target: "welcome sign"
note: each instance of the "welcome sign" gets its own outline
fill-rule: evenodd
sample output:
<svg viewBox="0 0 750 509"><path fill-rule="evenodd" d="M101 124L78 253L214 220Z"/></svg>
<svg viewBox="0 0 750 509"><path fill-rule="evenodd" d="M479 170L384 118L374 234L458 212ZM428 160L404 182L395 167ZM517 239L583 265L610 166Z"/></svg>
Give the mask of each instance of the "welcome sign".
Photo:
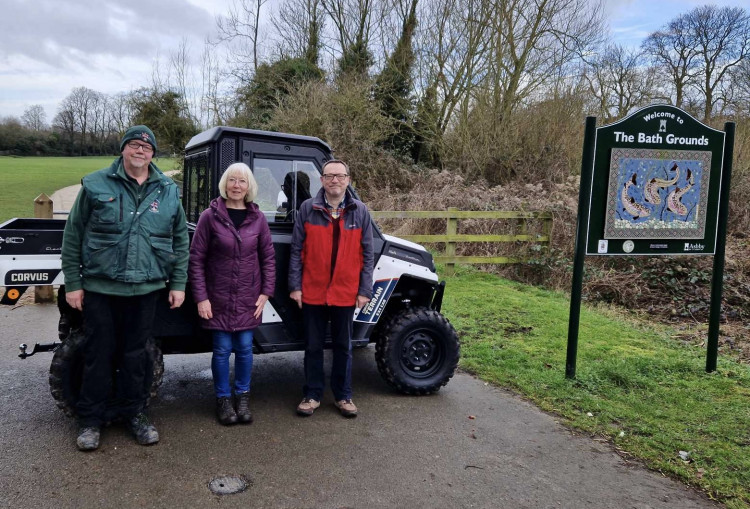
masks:
<svg viewBox="0 0 750 509"><path fill-rule="evenodd" d="M704 125L679 108L666 105L657 105L642 109L617 122L596 129L596 137L587 233L586 254L593 255L715 254L715 250L725 133Z"/></svg>

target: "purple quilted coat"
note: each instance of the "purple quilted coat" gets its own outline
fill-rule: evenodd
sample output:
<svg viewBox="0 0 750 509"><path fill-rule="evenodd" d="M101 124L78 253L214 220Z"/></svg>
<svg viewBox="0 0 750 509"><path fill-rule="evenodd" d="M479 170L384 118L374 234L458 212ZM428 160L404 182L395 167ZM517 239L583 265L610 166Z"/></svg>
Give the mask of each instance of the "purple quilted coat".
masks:
<svg viewBox="0 0 750 509"><path fill-rule="evenodd" d="M208 299L211 304L213 317L207 320L201 319L202 327L210 330L235 331L256 328L262 321L253 316L259 294L273 296L275 284L275 258L271 235L266 218L255 203L247 203L248 215L237 230L229 217L224 198L216 198L200 216L190 248L189 277L195 303Z"/></svg>

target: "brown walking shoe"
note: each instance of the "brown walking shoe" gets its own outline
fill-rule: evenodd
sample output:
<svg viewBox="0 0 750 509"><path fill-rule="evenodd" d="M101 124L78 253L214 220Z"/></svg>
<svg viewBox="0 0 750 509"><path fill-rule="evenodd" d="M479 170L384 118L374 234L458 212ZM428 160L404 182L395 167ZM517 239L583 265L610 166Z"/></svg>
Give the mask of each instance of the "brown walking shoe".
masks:
<svg viewBox="0 0 750 509"><path fill-rule="evenodd" d="M297 414L301 416L311 416L314 412L320 405L320 402L316 400L308 398L304 398L301 402L296 409Z"/></svg>
<svg viewBox="0 0 750 509"><path fill-rule="evenodd" d="M351 399L346 399L344 400L336 401L335 405L339 410L341 414L345 417L350 418L356 417L358 412L357 408Z"/></svg>

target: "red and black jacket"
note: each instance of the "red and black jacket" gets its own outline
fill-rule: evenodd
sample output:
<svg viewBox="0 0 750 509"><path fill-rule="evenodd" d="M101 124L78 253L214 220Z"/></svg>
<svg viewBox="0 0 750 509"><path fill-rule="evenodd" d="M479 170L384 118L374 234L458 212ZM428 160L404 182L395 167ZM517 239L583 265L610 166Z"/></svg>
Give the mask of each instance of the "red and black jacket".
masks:
<svg viewBox="0 0 750 509"><path fill-rule="evenodd" d="M333 219L325 203L325 190L321 189L316 196L303 202L298 213L292 236L288 282L289 292L302 290L302 301L306 304L316 305L349 306L355 305L357 295L372 297L374 255L373 250L372 223L367 207L360 201L355 199L347 189L345 207L338 221ZM332 252L334 244L334 230L338 226L338 246L335 267L332 263Z"/></svg>

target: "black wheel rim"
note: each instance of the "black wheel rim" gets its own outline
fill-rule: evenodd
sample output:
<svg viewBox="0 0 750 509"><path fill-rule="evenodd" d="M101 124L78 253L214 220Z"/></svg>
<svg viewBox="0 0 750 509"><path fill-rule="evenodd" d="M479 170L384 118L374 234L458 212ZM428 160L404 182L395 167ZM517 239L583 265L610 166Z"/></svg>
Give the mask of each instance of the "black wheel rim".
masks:
<svg viewBox="0 0 750 509"><path fill-rule="evenodd" d="M408 334L404 340L401 347L399 360L401 367L413 377L418 378L426 378L432 375L440 368L444 354L441 344L429 330L423 329L417 329Z"/></svg>

